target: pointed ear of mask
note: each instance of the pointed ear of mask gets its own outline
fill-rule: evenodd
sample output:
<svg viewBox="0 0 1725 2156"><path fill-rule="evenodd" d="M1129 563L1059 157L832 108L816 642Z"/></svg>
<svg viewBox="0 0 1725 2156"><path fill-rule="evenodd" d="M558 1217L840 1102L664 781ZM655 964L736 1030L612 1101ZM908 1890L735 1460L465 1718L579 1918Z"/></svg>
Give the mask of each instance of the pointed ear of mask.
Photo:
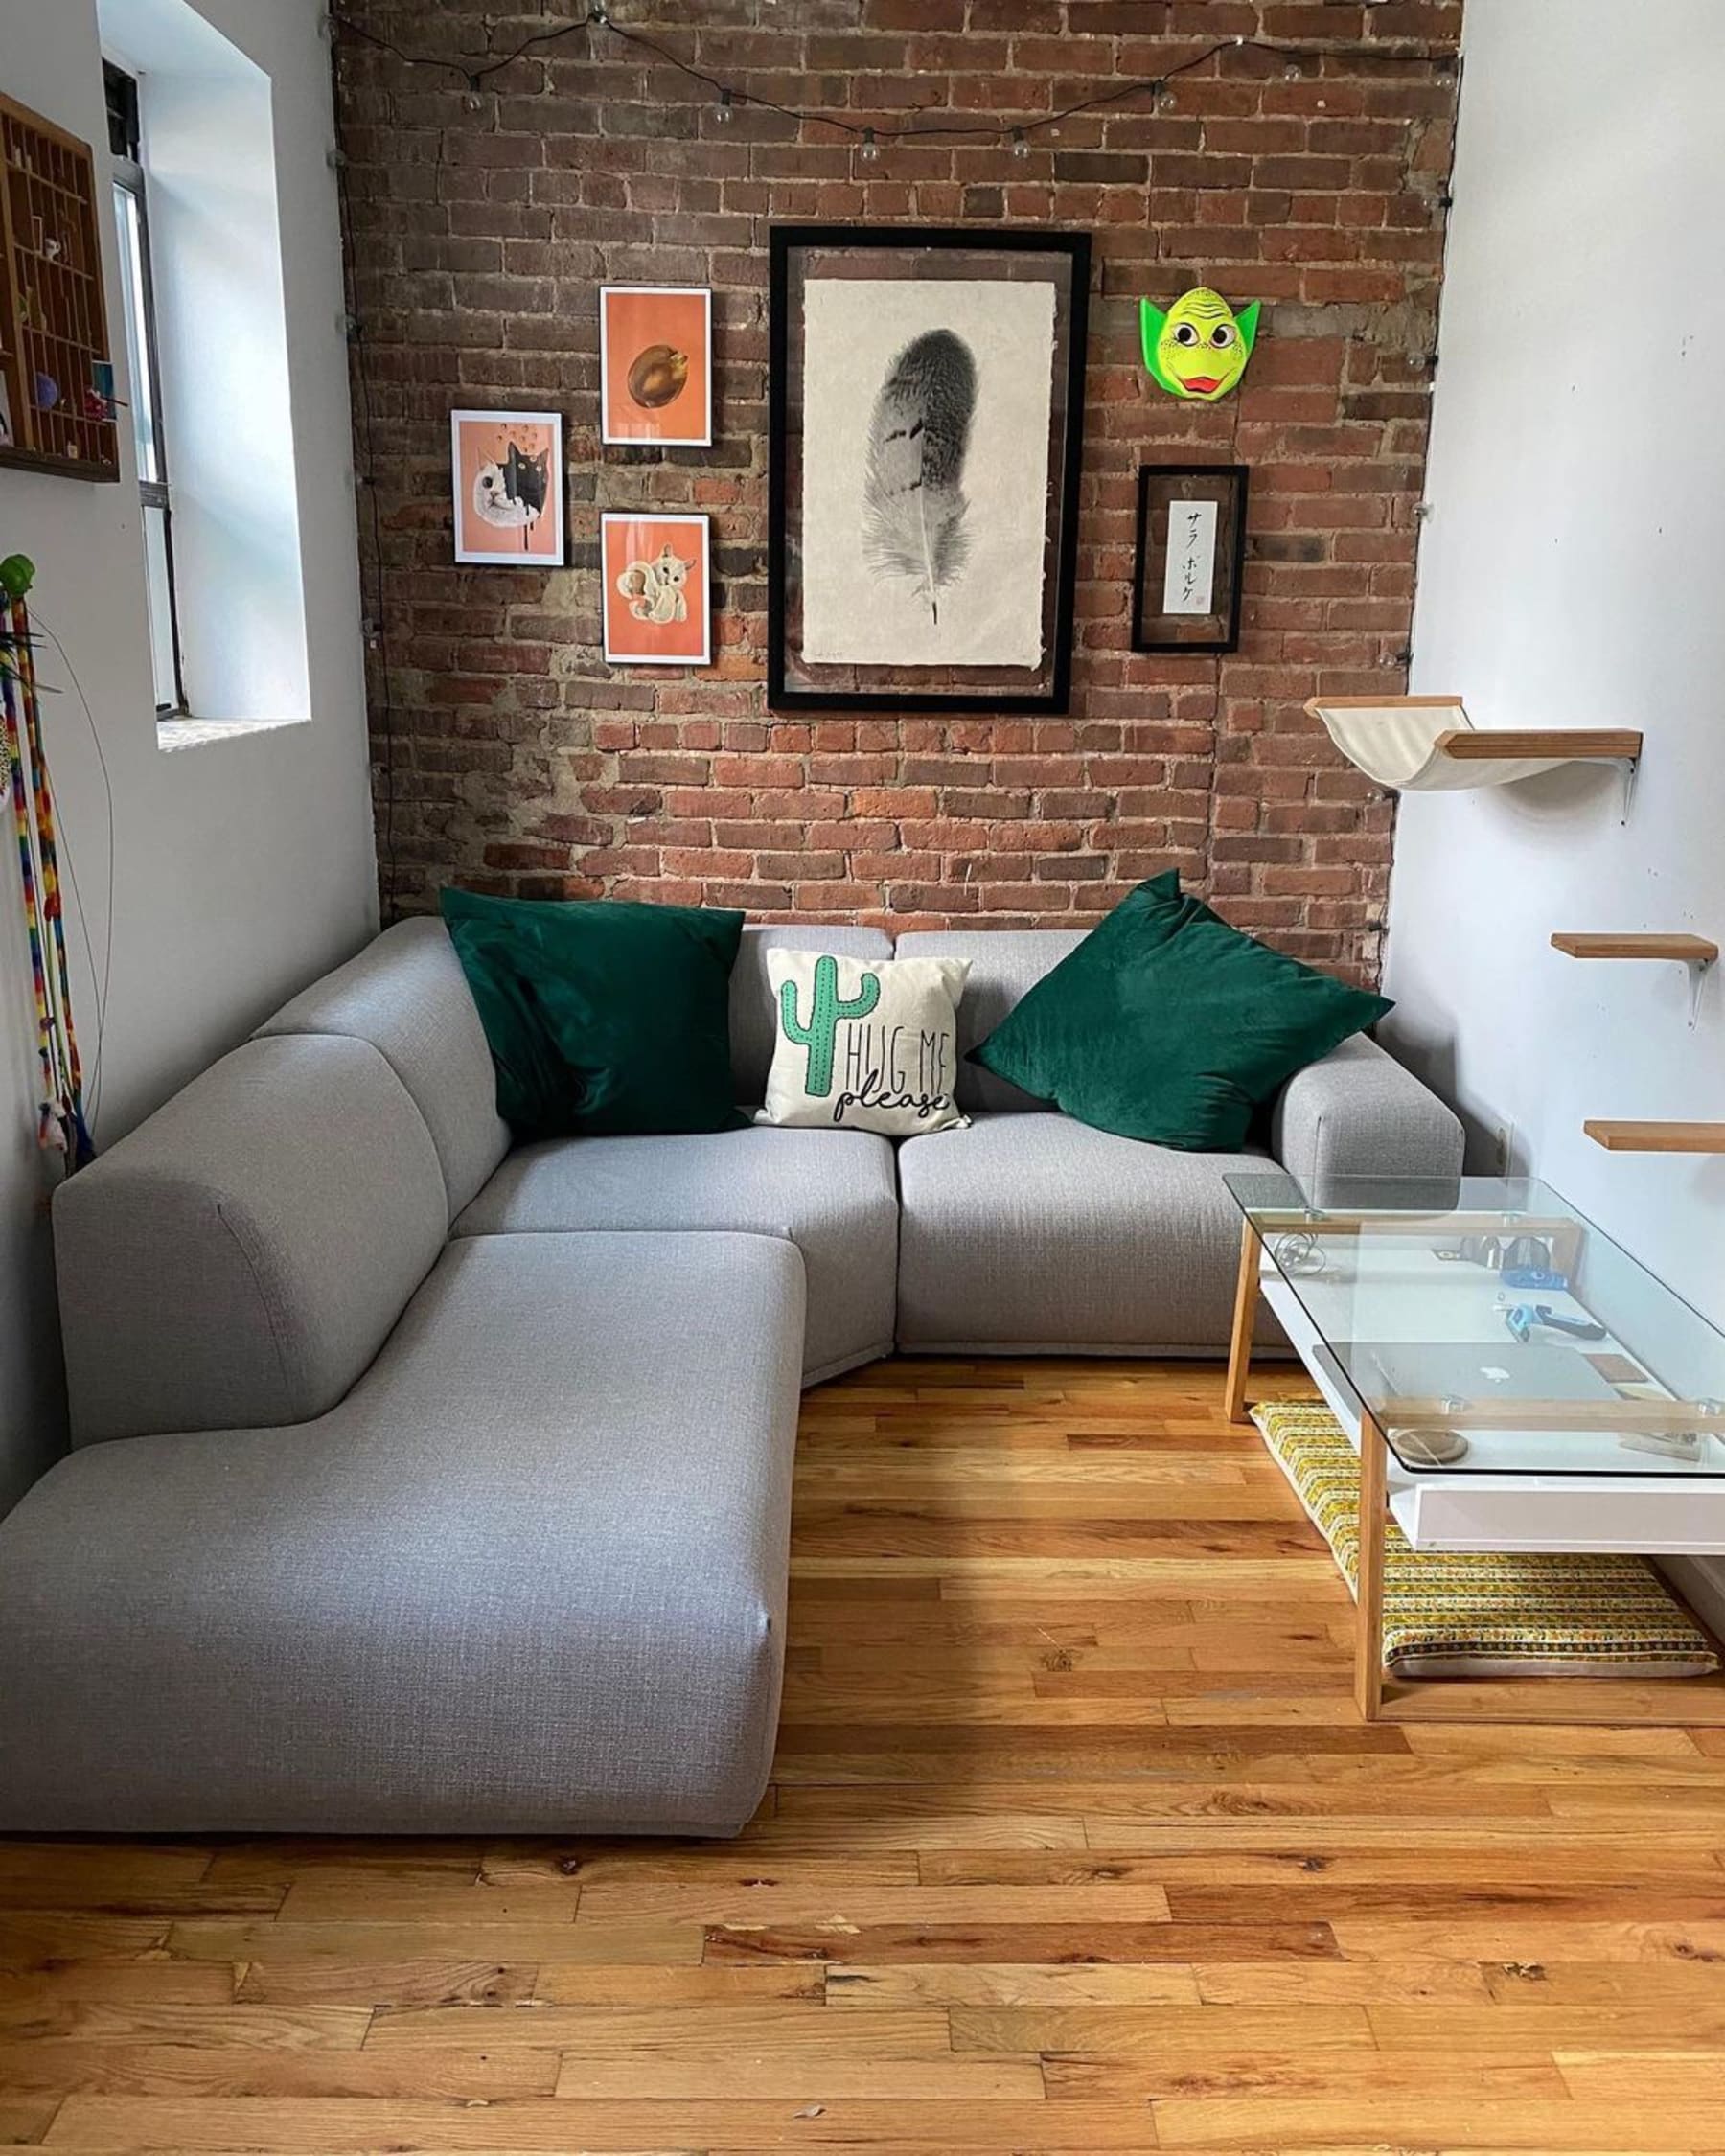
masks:
<svg viewBox="0 0 1725 2156"><path fill-rule="evenodd" d="M1244 355L1249 359L1254 349L1257 333L1261 309L1261 302L1253 302L1236 315L1236 321Z"/></svg>
<svg viewBox="0 0 1725 2156"><path fill-rule="evenodd" d="M1166 313L1145 298L1140 301L1140 327L1143 363L1155 381L1167 393L1177 396L1186 395L1183 386L1169 377L1162 365L1159 353L1160 340L1167 319Z"/></svg>

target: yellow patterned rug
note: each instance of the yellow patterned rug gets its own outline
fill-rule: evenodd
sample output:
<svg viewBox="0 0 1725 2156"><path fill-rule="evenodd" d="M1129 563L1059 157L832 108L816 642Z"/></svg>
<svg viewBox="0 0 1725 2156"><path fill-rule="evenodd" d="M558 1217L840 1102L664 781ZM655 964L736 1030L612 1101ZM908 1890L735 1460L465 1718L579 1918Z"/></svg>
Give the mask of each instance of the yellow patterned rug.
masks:
<svg viewBox="0 0 1725 2156"><path fill-rule="evenodd" d="M1720 1664L1707 1635L1644 1557L1621 1555L1415 1551L1392 1519L1387 1528L1384 1593L1385 1664L1398 1677L1561 1676L1673 1677L1709 1674ZM1252 1413L1264 1440L1334 1555L1350 1590L1357 1593L1359 1480L1358 1456L1326 1406L1293 1402L1261 1404Z"/></svg>

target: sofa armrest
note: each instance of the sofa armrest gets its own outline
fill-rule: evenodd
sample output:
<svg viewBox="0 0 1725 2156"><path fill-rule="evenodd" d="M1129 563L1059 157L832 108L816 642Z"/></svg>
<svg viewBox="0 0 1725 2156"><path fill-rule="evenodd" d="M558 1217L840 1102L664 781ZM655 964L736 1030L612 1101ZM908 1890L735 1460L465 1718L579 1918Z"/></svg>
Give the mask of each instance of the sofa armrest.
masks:
<svg viewBox="0 0 1725 2156"><path fill-rule="evenodd" d="M1339 1177L1393 1178L1452 1183L1462 1170L1464 1134L1458 1116L1415 1076L1367 1037L1357 1035L1296 1075L1284 1086L1273 1111L1272 1146L1276 1158L1317 1204L1324 1204L1324 1186Z"/></svg>

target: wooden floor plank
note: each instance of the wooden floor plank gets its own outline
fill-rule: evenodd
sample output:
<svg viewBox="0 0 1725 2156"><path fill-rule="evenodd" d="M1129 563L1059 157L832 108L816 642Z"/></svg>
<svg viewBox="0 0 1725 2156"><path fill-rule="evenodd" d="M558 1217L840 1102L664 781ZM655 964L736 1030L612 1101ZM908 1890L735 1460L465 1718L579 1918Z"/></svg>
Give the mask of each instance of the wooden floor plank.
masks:
<svg viewBox="0 0 1725 2156"><path fill-rule="evenodd" d="M39 2145L62 2104L63 2098L58 2094L39 2097L14 2097L0 2095L0 2145L20 2146Z"/></svg>
<svg viewBox="0 0 1725 2156"><path fill-rule="evenodd" d="M1201 1960L1331 1959L1340 1953L1329 1926L1317 1922L1281 1925L1194 1926L1171 1924L1092 1921L871 1925L851 1928L810 1926L712 1926L706 1933L707 1958L746 1962L786 1960L879 1962L972 1961L1192 1962Z"/></svg>
<svg viewBox="0 0 1725 2156"><path fill-rule="evenodd" d="M14 2042L23 2035L97 2044L178 2045L203 2049L230 2047L264 2051L357 2050L364 2041L373 2017L370 2007L348 2004L282 2005L119 2002L107 2000L55 2001L32 2018L16 2006L0 2016L0 2041Z"/></svg>
<svg viewBox="0 0 1725 2156"><path fill-rule="evenodd" d="M1638 2101L1491 2099L1488 2107L1456 2097L1346 2097L1329 2099L1215 2097L1155 2102L1151 2110L1163 2148L1360 2149L1401 2144L1426 2149L1490 2151L1619 2151L1640 2156L1714 2148L1725 2135L1725 2101L1669 2106L1654 2116Z"/></svg>
<svg viewBox="0 0 1725 2156"><path fill-rule="evenodd" d="M426 1958L520 1964L558 1961L631 1963L699 1961L702 1942L699 1925L667 1921L594 1922L578 1929L572 1920L545 1924L490 1922L477 1915L471 1923L413 1921L398 1916L388 1921L317 1921L264 1925L209 1919L177 1923L163 1934L172 1956L246 1964L259 1958L274 1962L357 1959L369 1961Z"/></svg>
<svg viewBox="0 0 1725 2156"><path fill-rule="evenodd" d="M1243 2099L1297 2102L1326 2112L1353 2102L1452 2104L1459 2119L1466 2106L1528 2100L1551 2103L1559 2117L1573 2093L1549 2054L1472 2058L1426 2053L1401 2060L1377 2050L1314 2049L1282 2053L1255 2048L1245 2052L1179 2052L1132 2057L1070 2055L1048 2058L1045 2068L1046 2095L1053 2101L1174 2103L1190 2100L1221 2104ZM1623 2095L1622 2083L1611 2094Z"/></svg>
<svg viewBox="0 0 1725 2156"><path fill-rule="evenodd" d="M738 2003L722 2001L620 2007L536 2003L527 2009L428 2008L382 2012L376 2017L367 2044L371 2048L531 2045L587 2051L669 2051L726 2046L740 2055L807 2047L860 2056L908 2057L953 2051L948 2014L938 2009L903 2009L847 2016L828 2015L822 2003L768 2000Z"/></svg>
<svg viewBox="0 0 1725 2156"><path fill-rule="evenodd" d="M1037 2058L957 2057L951 2053L877 2056L804 2041L788 2050L751 2048L742 2053L728 2046L686 2042L674 2049L565 2053L555 2094L564 2099L684 2100L701 2099L723 2087L730 2100L776 2099L788 2104L853 2099L948 2103L1041 2102L1046 2093L1044 2069Z"/></svg>
<svg viewBox="0 0 1725 2156"><path fill-rule="evenodd" d="M1219 1368L1055 1361L884 1364L808 1395L795 1495L784 1717L773 1788L730 1844L555 1837L0 1841L0 2143L100 2156L457 2156L457 2151L862 2156L1102 2156L1125 2150L1725 2151L1725 1740L1718 1732L1360 1726L1351 1702L1349 1594L1255 1434L1222 1422Z"/></svg>
<svg viewBox="0 0 1725 2156"><path fill-rule="evenodd" d="M1092 2054L1118 2059L1197 2054L1208 2059L1224 2045L1230 2053L1297 2054L1305 2051L1362 2050L1378 2053L1372 2027L1364 2008L1322 2002L1313 2007L1237 2011L1208 2006L1165 2008L1130 2006L958 2007L950 2014L953 2048L959 2052Z"/></svg>
<svg viewBox="0 0 1725 2156"><path fill-rule="evenodd" d="M127 2046L73 2042L28 2045L0 2042L0 2087L22 2091L126 2096L133 2099L232 2098L356 2099L372 2102L380 2118L386 2105L430 2099L466 2103L555 2094L562 2063L557 2053L518 2046L488 2053L452 2046L410 2058L386 2053L271 2053L170 2044Z"/></svg>
<svg viewBox="0 0 1725 2156"><path fill-rule="evenodd" d="M608 1885L587 1890L592 1922L628 1920L632 1915L741 1928L806 1925L839 1932L893 1925L1025 1927L1053 1923L1141 1926L1168 1920L1169 1893L1158 1883L1116 1881L1040 1885L977 1886L930 1884L897 1888L853 1889L841 1882L829 1887L816 1880L786 1886L768 1879L751 1886L729 1887L723 1883Z"/></svg>
<svg viewBox="0 0 1725 2156"><path fill-rule="evenodd" d="M1189 1966L1177 1963L961 1963L841 1964L826 1971L826 1999L830 2009L874 2012L888 2007L920 2005L958 2007L1101 2006L1117 2005L1139 2007L1196 2006L1201 2003L1197 1977Z"/></svg>
<svg viewBox="0 0 1725 2156"><path fill-rule="evenodd" d="M977 2102L858 2099L797 2103L786 2099L736 2100L711 2097L679 2100L506 2099L475 2108L412 2100L391 2106L389 2146L437 2156L475 2150L527 2156L569 2156L569 2152L761 2151L798 2148L910 2152L931 2150L1140 2151L1156 2146L1155 2130L1140 2103L1064 2104L1057 2122L1041 2100ZM63 2103L44 2140L51 2149L121 2156L126 2152L269 2150L302 2156L343 2156L347 2150L376 2149L377 2107L357 2099L190 2099L73 2095Z"/></svg>

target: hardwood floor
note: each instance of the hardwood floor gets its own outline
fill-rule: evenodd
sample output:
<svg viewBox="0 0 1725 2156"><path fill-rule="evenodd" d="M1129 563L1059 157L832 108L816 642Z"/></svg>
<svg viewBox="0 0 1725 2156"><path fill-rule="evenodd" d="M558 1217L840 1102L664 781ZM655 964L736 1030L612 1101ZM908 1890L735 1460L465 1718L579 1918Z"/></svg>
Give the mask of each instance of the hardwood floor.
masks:
<svg viewBox="0 0 1725 2156"><path fill-rule="evenodd" d="M1725 2151L1725 1732L1360 1727L1350 1700L1347 1594L1256 1437L1222 1422L1219 1367L895 1363L820 1389L805 1404L784 1722L774 1790L737 1845L510 1842L0 1843L0 2140L78 2151L1109 2151L1151 2148Z"/></svg>

